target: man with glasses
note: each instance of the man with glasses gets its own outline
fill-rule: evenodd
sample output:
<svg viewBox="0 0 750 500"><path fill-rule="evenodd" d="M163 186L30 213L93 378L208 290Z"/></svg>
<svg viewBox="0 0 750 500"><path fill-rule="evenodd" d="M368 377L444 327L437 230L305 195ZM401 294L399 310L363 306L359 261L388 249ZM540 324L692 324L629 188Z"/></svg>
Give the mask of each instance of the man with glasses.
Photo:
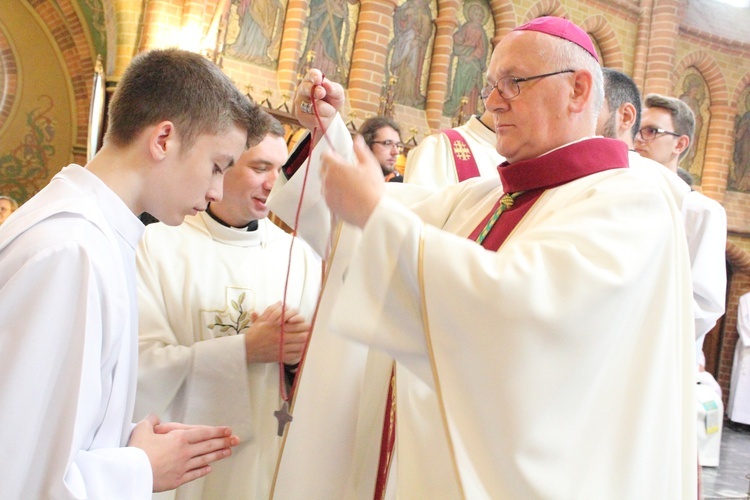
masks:
<svg viewBox="0 0 750 500"><path fill-rule="evenodd" d="M403 144L401 141L401 133L398 124L393 120L383 116L375 116L364 121L360 127L358 133L364 137L365 141L380 164L386 182L403 182L403 177L395 168L398 157L403 151Z"/></svg>
<svg viewBox="0 0 750 500"><path fill-rule="evenodd" d="M339 218L362 229L361 239L341 275L329 276L327 282L344 283L332 299L324 289L319 324L324 337L311 336L310 353L331 331L396 359L396 474L392 485L398 498L687 498L696 496L693 344L683 333L691 329L689 267L679 214L666 187L628 167L627 147L620 141L594 137L597 117L604 97L602 76L595 47L584 31L565 19L542 17L508 32L495 48L487 73L486 106L494 114L498 151L506 158L496 179L475 179L440 190L404 207L382 183L377 163L360 138L351 147L336 111L343 106L344 88L310 71L296 93L295 110L315 92L320 114L339 141L320 141L312 153L312 168L319 168L326 205ZM300 435L292 423L286 445L298 454L283 456L280 477L318 498L343 497L321 482L321 469L349 478L343 488L366 476L373 447L357 450L356 438L380 437L379 429L359 420L353 450L331 449L333 441L342 442L341 425L320 426ZM437 394L438 413L448 445L449 466L426 476L420 473L438 458L420 452L435 436L424 434L400 376L404 371L419 378ZM351 365L338 386L315 384L316 373L303 371L297 397L324 387L331 400L309 397L308 405L295 406L296 418L325 409L327 419L339 424L340 402L350 399L342 384L358 378ZM344 364L321 354L319 365L339 366ZM306 126L313 127L315 116L297 115ZM307 466L303 447L314 451ZM360 394L362 408L369 402L368 394ZM335 253L331 269L342 265ZM320 229L297 227L303 233Z"/></svg>
<svg viewBox="0 0 750 500"><path fill-rule="evenodd" d="M616 70L604 68L605 102L598 121L597 134L618 139L628 143L630 165L658 175L667 181L682 215L690 257L693 294L693 308L698 368L698 441L701 465L718 466L721 426L721 418L717 419L718 427L712 424L706 425L707 407L716 409L716 414L721 415L723 406L720 386L709 372L705 372L705 359L702 348L705 336L724 312L726 287L725 255L726 237L726 215L720 204L693 190L679 175L677 150L665 155L678 143L683 144L690 136L692 111L679 99L652 94L647 97L643 123L641 123L641 98L635 82L628 76ZM633 151L636 140L642 153L653 153L665 163L660 163L651 158ZM684 136L670 130L686 131ZM681 125L672 127L678 120Z"/></svg>
<svg viewBox="0 0 750 500"><path fill-rule="evenodd" d="M705 337L725 311L726 276L725 255L727 224L725 209L718 202L692 189L684 199L681 207L691 258L694 294L695 329L699 370L705 371L705 357L701 348ZM692 110L681 99L655 94L650 94L645 97L641 126L635 140L636 151L644 157L654 160L676 174L680 159L687 155L693 141L695 119ZM715 388L721 392L717 383Z"/></svg>

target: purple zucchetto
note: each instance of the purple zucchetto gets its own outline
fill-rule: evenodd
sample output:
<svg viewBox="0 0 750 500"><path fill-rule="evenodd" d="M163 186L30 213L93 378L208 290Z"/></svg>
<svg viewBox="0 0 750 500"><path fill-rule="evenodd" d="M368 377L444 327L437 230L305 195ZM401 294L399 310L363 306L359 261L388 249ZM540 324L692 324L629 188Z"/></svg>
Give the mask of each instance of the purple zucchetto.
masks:
<svg viewBox="0 0 750 500"><path fill-rule="evenodd" d="M586 32L572 22L563 18L548 16L543 16L535 19L512 30L513 31L535 31L555 36L567 40L576 44L584 49L594 57L597 62L599 62L599 57L590 38Z"/></svg>

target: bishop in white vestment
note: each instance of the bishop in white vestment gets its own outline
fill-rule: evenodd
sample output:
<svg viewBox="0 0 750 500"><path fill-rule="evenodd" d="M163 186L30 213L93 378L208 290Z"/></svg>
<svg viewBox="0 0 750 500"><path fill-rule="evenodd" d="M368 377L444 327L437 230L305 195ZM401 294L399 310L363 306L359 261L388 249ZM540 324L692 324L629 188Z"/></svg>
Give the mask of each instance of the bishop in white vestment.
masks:
<svg viewBox="0 0 750 500"><path fill-rule="evenodd" d="M433 458L418 456L423 437L400 430L419 427L419 419L399 397L397 421L398 468L393 485L398 498L647 498L684 499L696 497L694 389L694 343L688 255L679 211L667 186L629 167L624 143L592 138L595 117L591 86L602 76L592 61L597 56L586 34L566 20L542 18L523 26L501 41L490 65L492 88L487 103L495 111L499 150L510 158L497 180L474 180L445 189L405 208L374 183L377 167L361 141L356 147L358 165L325 155L322 191L335 214L364 229L343 272L334 273L340 254L333 253L330 280L342 287L319 314L320 332L340 334L397 360L397 373L406 369L436 391L442 428L449 446L448 469L440 470L454 482L451 490L440 489L415 472L417 464L400 452L404 447L423 463ZM354 431L327 446L310 435L321 447L301 445L304 433L293 439L295 422L291 424L276 484L277 492L294 479L297 491L326 491L320 483L343 482L322 472L335 469L335 445L344 442L343 472L362 469L346 461L368 456L356 440L366 434L361 413L343 413L369 404L367 377L371 365L351 362L339 375L348 379L353 369L361 393L327 385L328 405L318 398L319 434L336 436L339 423L351 419ZM549 53L571 41L587 51L570 63L586 69L553 72L530 54ZM522 96L501 94L514 91L507 68L538 78L565 75L523 87ZM556 102L557 111L544 108L542 127L527 121L544 103ZM346 129L339 117L328 128L333 137L342 138ZM302 403L305 381L317 376L305 365L297 403ZM295 406L295 419L316 411L310 404ZM322 140L311 156L313 168L328 142ZM308 468L305 455L313 451L321 463ZM348 143L331 140L337 152L349 153ZM368 498L366 489L354 489L348 498ZM314 363L315 330L306 365ZM355 401L341 410L337 401ZM357 361L371 361L364 350ZM558 144L540 150L545 141Z"/></svg>

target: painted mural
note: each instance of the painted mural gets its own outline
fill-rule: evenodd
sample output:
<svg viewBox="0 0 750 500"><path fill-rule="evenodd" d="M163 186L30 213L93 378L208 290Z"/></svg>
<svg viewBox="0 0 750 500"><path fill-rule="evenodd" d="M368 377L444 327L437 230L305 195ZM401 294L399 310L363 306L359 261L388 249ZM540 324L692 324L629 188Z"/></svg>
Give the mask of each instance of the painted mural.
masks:
<svg viewBox="0 0 750 500"><path fill-rule="evenodd" d="M434 41L433 7L428 0L407 0L395 8L393 19L393 36L389 45L387 55L387 68L385 81L389 81L392 75L396 77L393 87L394 101L403 105L421 109L425 108L428 73L431 60L432 45Z"/></svg>
<svg viewBox="0 0 750 500"><path fill-rule="evenodd" d="M227 25L226 56L232 57L273 69L277 68L287 0L233 0Z"/></svg>
<svg viewBox="0 0 750 500"><path fill-rule="evenodd" d="M729 171L728 189L745 193L750 193L750 87L746 87L739 102L739 108L734 133L734 149Z"/></svg>
<svg viewBox="0 0 750 500"><path fill-rule="evenodd" d="M483 0L469 0L463 4L463 18L460 25L453 36L453 49L449 71L448 98L443 109L444 116L453 116L458 113L463 96L468 99L465 110L469 114L483 111L483 106L479 93L484 83L486 70L491 54L491 37L494 32L494 26L489 5Z"/></svg>
<svg viewBox="0 0 750 500"><path fill-rule="evenodd" d="M331 80L344 83L348 82L348 77L359 10L358 0L311 0L309 6L309 13L306 23L307 32L300 62L297 73L304 73L304 68L309 64L313 67L320 69Z"/></svg>
<svg viewBox="0 0 750 500"><path fill-rule="evenodd" d="M97 54L101 54L106 61L107 48L106 50L106 32L105 17L102 0L77 0L80 7L83 17L91 35L92 43ZM55 0L54 5L60 8L56 0Z"/></svg>
<svg viewBox="0 0 750 500"><path fill-rule="evenodd" d="M43 95L38 98L39 106L26 113L26 130L21 142L13 147L9 152L2 152L0 158L0 193L11 196L20 203L25 202L49 182L50 173L49 168L51 158L55 153L54 141L56 129L56 119L51 116L55 104L49 95Z"/></svg>
<svg viewBox="0 0 750 500"><path fill-rule="evenodd" d="M679 88L679 98L688 105L695 115L695 131L693 144L688 153L680 162L680 166L689 172L694 178L696 183L700 184L703 168L708 131L708 125L710 118L708 91L706 83L703 77L695 68L691 67L685 75Z"/></svg>

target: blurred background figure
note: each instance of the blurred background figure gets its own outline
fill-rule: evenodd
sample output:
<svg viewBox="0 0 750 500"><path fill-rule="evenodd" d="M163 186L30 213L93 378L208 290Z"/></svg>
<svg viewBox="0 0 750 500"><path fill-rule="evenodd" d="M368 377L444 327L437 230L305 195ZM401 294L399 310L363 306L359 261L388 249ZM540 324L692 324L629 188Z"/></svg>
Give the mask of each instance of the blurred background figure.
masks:
<svg viewBox="0 0 750 500"><path fill-rule="evenodd" d="M364 121L357 132L363 136L364 140L375 156L381 167L386 182L403 182L403 177L395 168L399 156L403 151L404 146L401 140L401 133L400 128L396 122L389 118L382 116L375 116Z"/></svg>
<svg viewBox="0 0 750 500"><path fill-rule="evenodd" d="M0 195L0 225L18 208L18 204L14 198L7 196Z"/></svg>

